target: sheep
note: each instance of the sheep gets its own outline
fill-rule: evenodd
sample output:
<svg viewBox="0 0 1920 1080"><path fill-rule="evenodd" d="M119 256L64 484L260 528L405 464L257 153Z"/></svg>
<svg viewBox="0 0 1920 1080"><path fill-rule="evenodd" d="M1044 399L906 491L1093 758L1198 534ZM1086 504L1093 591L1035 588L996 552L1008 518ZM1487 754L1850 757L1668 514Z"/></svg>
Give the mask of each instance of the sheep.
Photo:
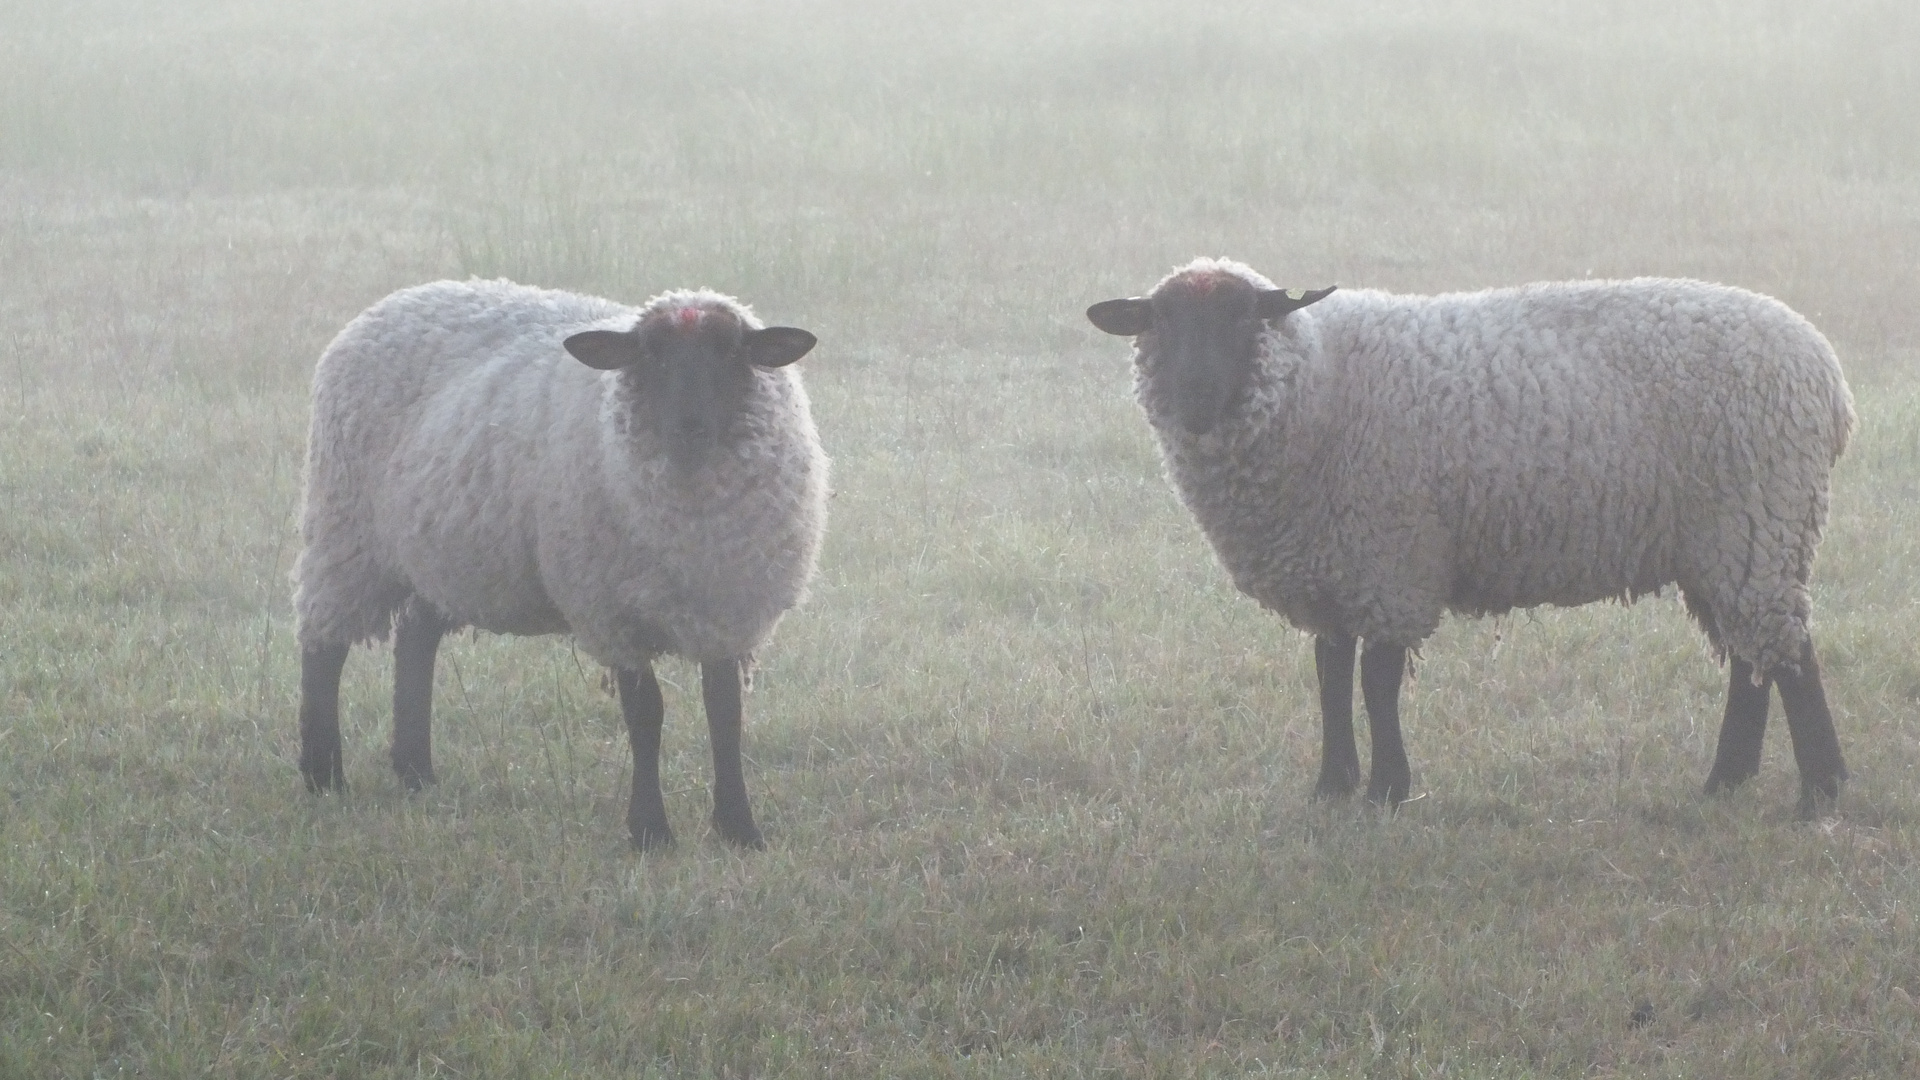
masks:
<svg viewBox="0 0 1920 1080"><path fill-rule="evenodd" d="M638 309L592 296L477 280L437 282L395 292L356 317L328 346L317 365L301 527L304 546L293 572L301 663L300 771L314 793L345 787L338 716L339 681L350 645L393 637L395 659L392 767L410 790L431 782L430 719L435 655L443 635L462 626L516 635L570 633L582 650L611 669L635 759L628 822L634 844L644 850L672 843L657 771L664 704L651 662L666 653L698 662L714 760L713 825L723 838L748 848L764 846L748 802L740 755L743 678L784 612L804 599L825 523L828 467L794 363L817 343L805 329L764 325L741 302L709 290L666 291Z"/></svg>
<svg viewBox="0 0 1920 1080"><path fill-rule="evenodd" d="M1240 262L1202 258L1168 275L1146 296L1102 301L1086 313L1100 331L1135 338L1135 391L1159 443L1170 479L1239 589L1314 637L1324 744L1316 796L1345 796L1360 778L1351 720L1355 641L1373 748L1366 798L1392 807L1407 799L1411 779L1400 732L1398 696L1408 655L1436 629L1445 610L1474 617L1544 604L1571 606L1609 598L1629 602L1673 583L1731 677L1708 793L1729 789L1758 773L1771 685L1779 688L1801 780L1800 816L1832 804L1847 776L1810 633L1809 575L1828 509L1828 477L1854 426L1851 396L1832 348L1814 327L1779 301L1737 288L1687 280L1575 281L1431 296L1326 288L1294 296Z"/></svg>

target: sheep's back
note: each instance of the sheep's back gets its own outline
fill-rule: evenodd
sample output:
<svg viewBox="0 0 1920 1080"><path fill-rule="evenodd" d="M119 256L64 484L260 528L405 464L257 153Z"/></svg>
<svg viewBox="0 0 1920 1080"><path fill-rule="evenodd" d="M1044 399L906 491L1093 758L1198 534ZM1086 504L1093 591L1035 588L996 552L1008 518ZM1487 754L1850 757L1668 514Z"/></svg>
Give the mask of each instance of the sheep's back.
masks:
<svg viewBox="0 0 1920 1080"><path fill-rule="evenodd" d="M1406 300L1413 333L1384 354L1405 365L1417 387L1412 418L1447 545L1445 594L1454 609L1479 614L1544 603L1568 605L1637 594L1700 577L1704 554L1755 542L1748 523L1757 518L1796 517L1772 539L1802 546L1808 562L1824 516L1826 477L1852 426L1850 401L1831 348L1811 326L1777 301L1738 289L1689 281L1641 279L1624 282L1579 282Z"/></svg>
<svg viewBox="0 0 1920 1080"><path fill-rule="evenodd" d="M599 375L565 354L561 342L569 332L631 310L607 301L499 282L436 282L394 293L359 316L331 344L316 369L304 531L307 548L296 574L305 593L312 575L358 578L356 605L377 605L381 598L416 591L457 621L506 632L531 633L566 630L566 622L545 594L534 559L536 499L546 456L590 450L598 402ZM367 610L350 617L377 632L385 613ZM338 592L355 582L328 582Z"/></svg>

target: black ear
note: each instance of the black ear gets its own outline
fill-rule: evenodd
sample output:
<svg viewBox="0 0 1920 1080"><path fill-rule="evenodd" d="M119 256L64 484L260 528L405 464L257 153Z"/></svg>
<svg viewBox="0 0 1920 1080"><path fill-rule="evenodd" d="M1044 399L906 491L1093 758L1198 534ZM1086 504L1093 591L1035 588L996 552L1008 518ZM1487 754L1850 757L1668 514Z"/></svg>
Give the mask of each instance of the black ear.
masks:
<svg viewBox="0 0 1920 1080"><path fill-rule="evenodd" d="M793 363L810 351L817 342L816 336L802 329L782 326L775 326L747 332L744 336L749 361L758 367L777 368Z"/></svg>
<svg viewBox="0 0 1920 1080"><path fill-rule="evenodd" d="M1258 314L1264 319L1276 319L1321 300L1335 291L1338 286L1329 286L1323 289L1307 291L1296 299L1289 290L1276 289L1263 291L1258 294L1257 307Z"/></svg>
<svg viewBox="0 0 1920 1080"><path fill-rule="evenodd" d="M1107 333L1119 336L1136 336L1152 329L1152 314L1150 302L1144 296L1109 300L1094 304L1086 310L1087 317L1098 328Z"/></svg>
<svg viewBox="0 0 1920 1080"><path fill-rule="evenodd" d="M634 364L641 356L638 335L632 332L605 330L591 330L574 334L566 338L563 343L568 352L587 366L600 370L615 370Z"/></svg>

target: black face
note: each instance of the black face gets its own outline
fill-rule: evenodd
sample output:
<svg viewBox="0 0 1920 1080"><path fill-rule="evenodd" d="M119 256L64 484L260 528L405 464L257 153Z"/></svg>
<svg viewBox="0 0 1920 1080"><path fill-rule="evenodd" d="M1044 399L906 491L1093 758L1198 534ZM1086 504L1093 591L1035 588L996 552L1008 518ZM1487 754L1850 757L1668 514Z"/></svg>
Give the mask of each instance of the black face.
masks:
<svg viewBox="0 0 1920 1080"><path fill-rule="evenodd" d="M714 313L698 319L690 326L659 319L642 327L642 360L629 366L625 374L638 407L649 412L652 429L665 434L670 459L685 473L696 469L729 432L752 387L754 375L740 348L742 331L737 321Z"/></svg>
<svg viewBox="0 0 1920 1080"><path fill-rule="evenodd" d="M816 341L811 333L786 326L748 330L731 311L711 307L680 307L658 312L630 331L588 331L569 337L564 344L575 357L595 368L620 371L641 423L663 436L669 458L679 471L690 474L706 462L715 450L730 440L756 381L755 367L780 367L804 355Z"/></svg>
<svg viewBox="0 0 1920 1080"><path fill-rule="evenodd" d="M1251 286L1237 278L1224 281L1205 291L1162 289L1152 297L1153 329L1157 342L1150 376L1171 406L1177 422L1188 432L1201 435L1211 430L1244 391L1264 322L1257 311L1256 294Z"/></svg>
<svg viewBox="0 0 1920 1080"><path fill-rule="evenodd" d="M1295 300L1282 290L1259 289L1238 275L1214 272L1183 274L1164 283L1150 296L1107 301L1090 307L1088 316L1102 331L1129 336L1152 334L1151 342L1142 344L1155 397L1167 404L1176 422L1189 433L1204 434L1212 430L1243 396L1265 324L1328 295L1333 288L1316 291Z"/></svg>

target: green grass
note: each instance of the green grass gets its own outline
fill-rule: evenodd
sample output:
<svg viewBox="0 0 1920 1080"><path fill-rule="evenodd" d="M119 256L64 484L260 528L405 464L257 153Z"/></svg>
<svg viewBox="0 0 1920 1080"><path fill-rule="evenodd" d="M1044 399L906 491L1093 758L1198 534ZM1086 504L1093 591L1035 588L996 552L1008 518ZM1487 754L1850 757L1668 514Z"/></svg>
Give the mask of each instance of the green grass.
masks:
<svg viewBox="0 0 1920 1080"><path fill-rule="evenodd" d="M1088 4L402 3L101 2L0 11L0 1077L1013 1076L1907 1077L1920 1069L1920 730L1920 319L1911 297L1920 249L1920 18L1909 4ZM1797 778L1777 715L1760 778L1729 798L1702 798L1725 680L1673 598L1447 624L1426 646L1404 700L1417 799L1395 815L1308 800L1320 745L1309 642L1235 593L1164 483L1119 344L1079 314L1201 252L1242 257L1291 287L1338 283L1433 291L1544 278L1662 273L1722 279L1783 297L1829 332L1849 369L1861 415L1815 578L1817 633L1853 781L1834 820L1793 822ZM294 768L296 676L288 588L311 363L341 324L393 287L474 273L642 299L666 287L711 284L823 338L804 366L836 472L830 536L812 601L783 624L748 699L749 782L770 850L745 856L707 837L707 751L691 667L669 662L665 782L679 849L637 857L625 840L626 736L594 666L562 641L461 636L441 654L437 787L408 797L386 769L388 656L356 651L344 687L349 795L309 799Z"/></svg>

